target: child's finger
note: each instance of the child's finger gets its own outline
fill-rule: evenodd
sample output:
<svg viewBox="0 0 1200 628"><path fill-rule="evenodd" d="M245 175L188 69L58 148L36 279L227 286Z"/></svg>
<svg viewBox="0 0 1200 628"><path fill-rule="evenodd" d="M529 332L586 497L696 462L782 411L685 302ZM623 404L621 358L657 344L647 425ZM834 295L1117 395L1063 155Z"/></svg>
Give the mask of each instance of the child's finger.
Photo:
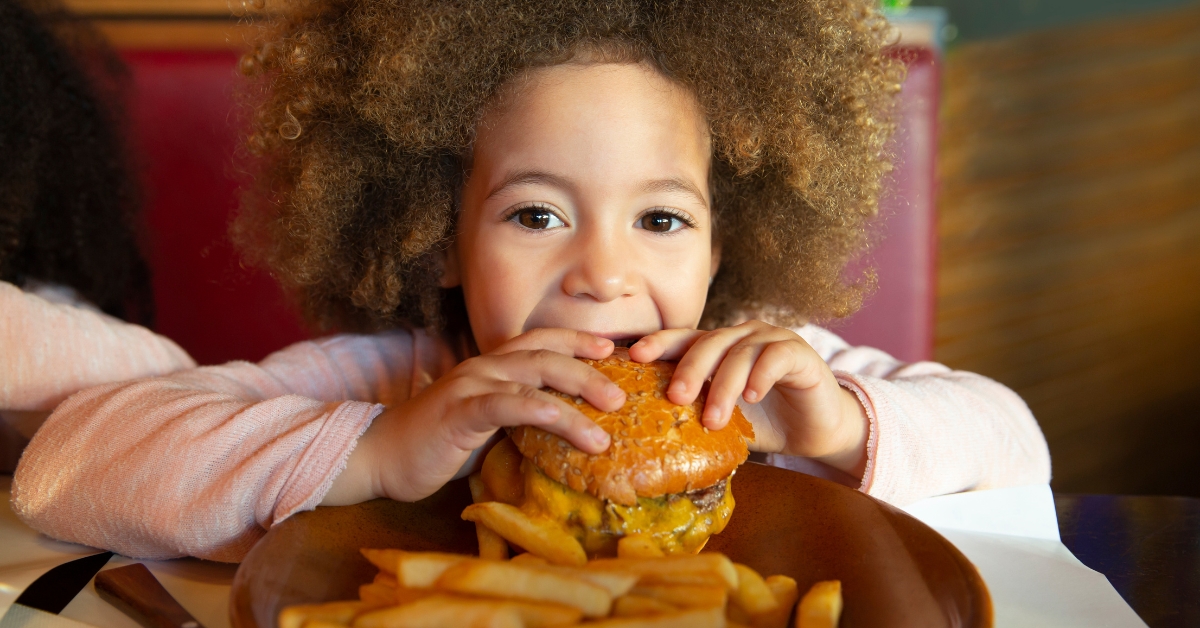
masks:
<svg viewBox="0 0 1200 628"><path fill-rule="evenodd" d="M734 406L746 387L748 379L757 362L762 361L763 345L743 340L729 349L712 379L702 416L702 422L708 429L721 429L728 423Z"/></svg>
<svg viewBox="0 0 1200 628"><path fill-rule="evenodd" d="M739 326L710 332L695 341L687 352L681 358L667 390L667 396L675 404L684 405L692 403L701 391L705 381L714 375L729 348L752 334L753 330L747 327Z"/></svg>
<svg viewBox="0 0 1200 628"><path fill-rule="evenodd" d="M810 350L806 352L804 346L796 342L783 341L771 343L764 348L762 354L748 377L744 396L748 402L756 402L764 397L775 385L786 377L793 380L795 388L806 388L820 383L821 367L825 364L816 353ZM811 360L804 359L807 353Z"/></svg>
<svg viewBox="0 0 1200 628"><path fill-rule="evenodd" d="M596 369L580 361L549 350L542 350L515 352L499 356L498 377L504 380L518 382L538 388L549 387L566 394L583 398L602 411L615 411L625 404L626 395L619 387Z"/></svg>
<svg viewBox="0 0 1200 628"><path fill-rule="evenodd" d="M698 339L710 332L690 329L670 329L659 331L641 338L629 348L630 357L633 361L643 363L659 360L677 360L683 356Z"/></svg>
<svg viewBox="0 0 1200 628"><path fill-rule="evenodd" d="M611 340L580 331L556 328L543 328L529 331L510 340L492 352L495 356L520 351L548 350L571 357L579 357L593 359L602 359L607 357L613 352L614 344Z"/></svg>
<svg viewBox="0 0 1200 628"><path fill-rule="evenodd" d="M480 434L489 434L499 428L521 425L534 425L563 438L582 451L592 454L600 453L607 449L610 439L608 434L580 412L554 396L532 387L511 382L502 391L476 396L466 401L466 427Z"/></svg>

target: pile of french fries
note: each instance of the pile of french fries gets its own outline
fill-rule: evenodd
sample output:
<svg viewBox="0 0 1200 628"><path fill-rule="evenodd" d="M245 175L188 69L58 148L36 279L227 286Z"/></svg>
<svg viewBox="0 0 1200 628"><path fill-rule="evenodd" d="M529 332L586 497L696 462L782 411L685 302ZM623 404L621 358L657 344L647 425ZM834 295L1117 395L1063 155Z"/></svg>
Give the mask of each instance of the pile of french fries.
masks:
<svg viewBox="0 0 1200 628"><path fill-rule="evenodd" d="M795 628L836 628L842 611L841 581L817 582L796 606L799 593L796 580L781 574L767 577L716 552L666 556L650 536L634 534L619 539L616 558L589 560L581 543L553 521L531 516L517 507L523 488L519 468L521 457L509 440L495 447L484 461L483 472L468 478L474 503L462 512L463 519L475 522L480 556L367 548L361 553L380 570L372 583L360 586L360 600L288 607L279 615L279 628L331 628L338 625L359 628L550 628L579 625L595 628L707 628L712 627L785 628L795 608ZM525 551L509 559L510 547Z"/></svg>
<svg viewBox="0 0 1200 628"><path fill-rule="evenodd" d="M794 579L779 575L766 578L718 553L640 558L623 557L593 560L581 566L556 565L532 553L522 553L510 560L493 560L464 555L430 552L408 552L392 549L363 549L362 554L380 569L373 582L360 586L360 600L288 607L279 615L279 628L328 628L339 625L360 628L430 628L446 626L473 628L552 628L562 626L688 628L723 627L785 628L796 604L798 589ZM800 602L794 625L798 628L835 628L842 608L839 581L818 582Z"/></svg>

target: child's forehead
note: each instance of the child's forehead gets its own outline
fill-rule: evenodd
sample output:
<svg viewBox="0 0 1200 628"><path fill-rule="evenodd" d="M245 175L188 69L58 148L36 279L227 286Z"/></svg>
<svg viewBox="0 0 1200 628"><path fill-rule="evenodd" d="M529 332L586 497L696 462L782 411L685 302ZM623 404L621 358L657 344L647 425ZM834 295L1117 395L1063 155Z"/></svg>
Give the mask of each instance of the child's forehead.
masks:
<svg viewBox="0 0 1200 628"><path fill-rule="evenodd" d="M562 175L538 177L539 181L556 180L592 181L595 187L646 188L646 182L687 182L682 185L656 187L683 190L690 188L707 190L711 155L711 140L705 119L691 94L651 68L636 64L566 64L538 69L537 73L528 77L505 98L504 106L485 114L476 134L472 171L487 181L484 185L490 189L516 173L529 171Z"/></svg>
<svg viewBox="0 0 1200 628"><path fill-rule="evenodd" d="M485 125L512 114L515 110L532 106L553 106L559 102L587 92L589 88L635 83L647 89L623 91L619 93L627 98L635 95L656 99L661 107L671 108L676 114L695 117L701 122L700 127L706 136L709 132L709 127L695 93L683 84L668 77L649 62L634 62L595 61L586 59L527 68L504 82L485 106L480 119L480 125Z"/></svg>

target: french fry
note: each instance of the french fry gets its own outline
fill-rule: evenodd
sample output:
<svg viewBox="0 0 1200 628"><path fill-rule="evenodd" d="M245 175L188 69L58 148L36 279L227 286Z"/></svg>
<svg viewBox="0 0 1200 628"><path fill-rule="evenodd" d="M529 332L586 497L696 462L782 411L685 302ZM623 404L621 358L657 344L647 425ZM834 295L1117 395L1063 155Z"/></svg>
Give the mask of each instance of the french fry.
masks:
<svg viewBox="0 0 1200 628"><path fill-rule="evenodd" d="M752 628L786 628L788 620L799 596L796 580L787 576L781 575L774 575L765 579L765 584L771 591L777 602L777 606L775 610L752 618Z"/></svg>
<svg viewBox="0 0 1200 628"><path fill-rule="evenodd" d="M652 598L682 608L699 608L718 607L724 609L728 600L728 591L724 586L659 584L660 585L637 585L629 593Z"/></svg>
<svg viewBox="0 0 1200 628"><path fill-rule="evenodd" d="M650 535L644 534L635 534L622 537L618 542L617 551L618 557L624 558L662 557L664 553L657 543L655 543Z"/></svg>
<svg viewBox="0 0 1200 628"><path fill-rule="evenodd" d="M360 552L365 558L382 571L394 575L397 573L397 568L399 557L403 552L396 549L361 549Z"/></svg>
<svg viewBox="0 0 1200 628"><path fill-rule="evenodd" d="M505 539L483 523L475 522L480 558L490 560L507 560L509 557L509 548Z"/></svg>
<svg viewBox="0 0 1200 628"><path fill-rule="evenodd" d="M584 580L605 589L614 599L627 593L639 582L636 574L613 571L601 571L584 568L550 565L542 560L540 564L532 560L526 559L518 561L514 558L513 563L535 565L542 569L563 575Z"/></svg>
<svg viewBox="0 0 1200 628"><path fill-rule="evenodd" d="M436 582L437 589L473 595L509 598L566 605L581 610L586 617L602 617L608 614L613 598L604 588L583 580L534 566L494 561L473 560L460 563L446 570Z"/></svg>
<svg viewBox="0 0 1200 628"><path fill-rule="evenodd" d="M397 605L396 594L396 588L377 582L372 583L359 586L359 599L366 603L377 607Z"/></svg>
<svg viewBox="0 0 1200 628"><path fill-rule="evenodd" d="M633 594L628 594L615 599L612 612L613 617L623 617L642 616L678 612L680 608L656 598Z"/></svg>
<svg viewBox="0 0 1200 628"><path fill-rule="evenodd" d="M381 571L376 574L373 583L384 585L394 589L398 587L399 584L395 574Z"/></svg>
<svg viewBox="0 0 1200 628"><path fill-rule="evenodd" d="M722 609L714 607L710 609L693 610L643 617L620 618L584 624L589 628L726 628L727 623Z"/></svg>
<svg viewBox="0 0 1200 628"><path fill-rule="evenodd" d="M511 561L515 563L526 564L549 565L548 561L529 552L525 552L512 557Z"/></svg>
<svg viewBox="0 0 1200 628"><path fill-rule="evenodd" d="M278 618L278 628L302 628L306 623L320 621L332 623L338 625L348 625L361 612L374 608L369 604L362 601L338 601L319 604L290 606L283 609Z"/></svg>
<svg viewBox="0 0 1200 628"><path fill-rule="evenodd" d="M553 564L583 566L587 561L586 555L578 540L564 531L552 522L532 519L514 506L498 502L486 502L469 506L462 513L462 519L484 524L509 542L519 546L545 559Z"/></svg>
<svg viewBox="0 0 1200 628"><path fill-rule="evenodd" d="M639 584L679 584L724 586L731 590L736 590L738 583L738 576L732 562L724 555L717 553L702 553L694 555L673 555L660 558L623 558L594 560L588 563L588 569L611 571L622 571L636 574L640 577Z"/></svg>
<svg viewBox="0 0 1200 628"><path fill-rule="evenodd" d="M753 618L732 599L726 606L726 615L727 619L730 623L751 626Z"/></svg>
<svg viewBox="0 0 1200 628"><path fill-rule="evenodd" d="M506 560L509 556L507 543L499 535L482 523L475 522L480 559L481 558L492 560ZM468 476L468 481L474 504L495 500L491 492L484 483L479 472Z"/></svg>
<svg viewBox="0 0 1200 628"><path fill-rule="evenodd" d="M561 626L569 626L579 623L582 618L582 613L579 609L558 604L537 603L517 601L504 602L517 613L526 628L555 628Z"/></svg>
<svg viewBox="0 0 1200 628"><path fill-rule="evenodd" d="M778 604L772 592L767 586L762 578L757 572L745 565L734 564L738 577L738 588L732 592L732 597L738 606L752 616L760 615L776 610Z"/></svg>
<svg viewBox="0 0 1200 628"><path fill-rule="evenodd" d="M480 473L475 473L468 476L468 483L472 498L473 503L479 503L489 501L495 501L494 497L483 481Z"/></svg>
<svg viewBox="0 0 1200 628"><path fill-rule="evenodd" d="M394 591L395 599L394 605L405 605L431 596L437 594L437 591L433 589L420 589L404 587L399 587Z"/></svg>
<svg viewBox="0 0 1200 628"><path fill-rule="evenodd" d="M432 596L406 605L377 610L357 616L353 624L354 628L440 628L447 626L470 628L523 628L522 619L515 609L501 601L465 599L446 596Z"/></svg>
<svg viewBox="0 0 1200 628"><path fill-rule="evenodd" d="M522 500L524 492L524 476L521 471L521 465L524 458L511 438L505 438L497 443L485 457L480 473L483 483L489 490L494 500L511 505L518 505Z"/></svg>
<svg viewBox="0 0 1200 628"><path fill-rule="evenodd" d="M796 616L795 628L836 628L839 622L843 604L840 580L818 582L812 586L800 601Z"/></svg>
<svg viewBox="0 0 1200 628"><path fill-rule="evenodd" d="M456 554L433 552L399 552L397 580L401 586L411 588L430 588L448 568L460 562L472 559L468 556Z"/></svg>

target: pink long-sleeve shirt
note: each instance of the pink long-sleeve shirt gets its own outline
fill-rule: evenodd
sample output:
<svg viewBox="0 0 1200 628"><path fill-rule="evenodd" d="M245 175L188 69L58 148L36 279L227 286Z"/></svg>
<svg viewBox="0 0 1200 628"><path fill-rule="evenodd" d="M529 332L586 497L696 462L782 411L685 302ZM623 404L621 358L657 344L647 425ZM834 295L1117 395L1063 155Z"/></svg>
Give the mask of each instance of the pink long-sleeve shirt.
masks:
<svg viewBox="0 0 1200 628"><path fill-rule="evenodd" d="M0 281L0 472L11 474L23 449L49 413L66 397L82 389L103 383L158 375L195 367L193 359L175 343L140 326L129 324L102 313L79 299L72 289L43 283L24 290Z"/></svg>
<svg viewBox="0 0 1200 628"><path fill-rule="evenodd" d="M163 374L196 366L190 356L174 342L143 327L130 324L106 315L78 300L69 289L43 286L41 291L24 291L9 283L0 282L0 411L50 411L71 394L97 384Z"/></svg>
<svg viewBox="0 0 1200 628"><path fill-rule="evenodd" d="M417 394L457 363L451 350L422 332L397 331L369 336L344 335L292 345L257 364L239 362L185 371L166 376L94 387L70 397L52 415L27 448L13 483L13 509L26 523L52 537L112 549L129 556L157 559L186 555L237 562L273 523L319 504L344 466L359 436L384 408ZM797 330L834 369L839 381L862 400L870 420L869 462L859 489L893 503L907 503L926 496L966 490L1048 482L1050 454L1035 420L1019 396L992 380L932 363L903 364L875 349L850 347L833 333L811 325ZM769 462L820 473L819 463L771 455Z"/></svg>

